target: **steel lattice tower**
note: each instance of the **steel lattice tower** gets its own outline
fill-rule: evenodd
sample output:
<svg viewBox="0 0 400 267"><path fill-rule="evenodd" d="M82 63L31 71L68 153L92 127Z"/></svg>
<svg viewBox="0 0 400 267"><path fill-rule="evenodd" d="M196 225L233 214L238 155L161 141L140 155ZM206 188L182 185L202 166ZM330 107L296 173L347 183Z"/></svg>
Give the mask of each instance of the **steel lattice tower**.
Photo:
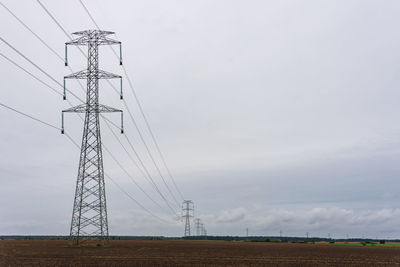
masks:
<svg viewBox="0 0 400 267"><path fill-rule="evenodd" d="M196 236L200 236L201 231L200 230L201 219L197 218L198 219L195 219L196 235Z"/></svg>
<svg viewBox="0 0 400 267"><path fill-rule="evenodd" d="M201 223L201 236L206 236L207 235L207 231L206 231L204 223Z"/></svg>
<svg viewBox="0 0 400 267"><path fill-rule="evenodd" d="M71 244L79 244L83 239L94 238L100 239L103 243L108 240L108 225L102 151L102 144L101 139L99 114L106 112L121 112L121 133L123 133L122 115L122 111L114 108L99 104L99 79L121 78L121 92L122 90L122 77L100 70L99 69L99 45L108 45L119 44L121 49L121 42L108 38L107 35L113 34L113 32L94 30L88 30L74 33L78 38L65 43L65 64L67 67L67 45L82 45L88 47L87 61L87 69L72 74L64 77L64 99L66 99L65 90L65 79L87 79L86 103L62 111L62 134L64 131L64 112L85 113L83 136L82 140L78 174L74 201L72 218L70 230L70 238ZM122 64L121 57L120 64Z"/></svg>
<svg viewBox="0 0 400 267"><path fill-rule="evenodd" d="M190 225L190 218L194 217L193 214L194 210L194 206L193 201L189 200L185 200L183 203L182 209L183 211L183 216L181 216L185 218L185 228L184 235L185 237L190 236L191 236Z"/></svg>

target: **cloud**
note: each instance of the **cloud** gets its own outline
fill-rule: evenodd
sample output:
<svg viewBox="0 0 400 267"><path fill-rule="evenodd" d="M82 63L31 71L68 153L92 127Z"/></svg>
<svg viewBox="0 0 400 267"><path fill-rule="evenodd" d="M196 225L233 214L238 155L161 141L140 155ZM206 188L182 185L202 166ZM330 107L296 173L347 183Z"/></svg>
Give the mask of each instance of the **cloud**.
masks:
<svg viewBox="0 0 400 267"><path fill-rule="evenodd" d="M232 223L242 221L245 217L246 213L246 209L242 208L237 208L235 209L229 210L225 210L223 211L217 216L216 221L220 223Z"/></svg>

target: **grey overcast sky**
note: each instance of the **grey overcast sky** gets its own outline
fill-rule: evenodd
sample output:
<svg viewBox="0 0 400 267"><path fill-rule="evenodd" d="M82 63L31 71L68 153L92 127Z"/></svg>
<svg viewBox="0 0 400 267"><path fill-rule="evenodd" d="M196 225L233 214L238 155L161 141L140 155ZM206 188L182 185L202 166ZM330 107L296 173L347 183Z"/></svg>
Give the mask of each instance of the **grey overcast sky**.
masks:
<svg viewBox="0 0 400 267"><path fill-rule="evenodd" d="M304 236L307 231L313 236L356 237L400 238L400 137L400 59L399 48L400 2L395 0L306 0L302 1L242 0L153 0L139 1L117 0L111 1L83 0L102 29L114 31L123 43L124 62L167 162L185 198L194 200L196 217L202 218L210 235L244 235L247 227L250 235L287 235ZM0 107L0 234L68 234L80 151L59 132ZM104 162L106 172L133 197L167 222L162 222L147 214L106 178L106 190L111 235L154 235L179 236L183 234L183 222L150 202L106 152ZM60 111L69 107L63 99L0 56L0 101L57 126L61 124ZM61 60L54 55L0 5L0 35L59 81L69 73ZM67 38L35 0L0 0L62 56ZM68 32L95 28L78 1L41 0ZM103 122L102 141L119 159L135 180L155 199L163 205L161 199L141 175ZM166 191L129 117L125 115L125 131L162 190ZM167 176L125 78L124 83L125 97L161 170ZM0 51L62 92L61 88L0 41ZM100 65L103 69L123 75L123 71L109 48L101 47ZM100 98L102 103L125 110L118 96L107 83L101 82ZM68 113L65 123L66 131L80 144L82 123L77 116ZM70 48L69 61L74 71L85 68L85 59L76 48ZM69 80L68 87L82 97L82 92L77 83ZM109 119L119 124L119 116L109 115ZM70 102L78 103L69 93ZM131 149L121 135L124 146Z"/></svg>

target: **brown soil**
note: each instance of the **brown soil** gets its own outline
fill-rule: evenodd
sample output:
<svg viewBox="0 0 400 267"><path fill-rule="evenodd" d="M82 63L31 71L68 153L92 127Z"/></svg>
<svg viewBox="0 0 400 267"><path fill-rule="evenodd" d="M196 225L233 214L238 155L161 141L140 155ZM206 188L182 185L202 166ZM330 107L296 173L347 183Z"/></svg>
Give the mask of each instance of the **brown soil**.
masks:
<svg viewBox="0 0 400 267"><path fill-rule="evenodd" d="M272 243L234 242L214 241L111 241L109 246L103 247L90 246L82 247L69 247L67 241L44 241L0 240L0 266L400 266L400 248L392 247L367 247L311 244Z"/></svg>

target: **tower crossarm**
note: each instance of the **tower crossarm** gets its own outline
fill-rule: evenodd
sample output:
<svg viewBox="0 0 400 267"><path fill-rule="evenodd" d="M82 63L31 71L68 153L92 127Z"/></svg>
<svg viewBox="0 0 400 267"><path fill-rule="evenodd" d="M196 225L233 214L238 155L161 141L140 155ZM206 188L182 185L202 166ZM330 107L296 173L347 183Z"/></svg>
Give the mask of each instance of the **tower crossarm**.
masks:
<svg viewBox="0 0 400 267"><path fill-rule="evenodd" d="M96 106L91 106L87 104L82 104L77 106L76 106L62 111L62 118L61 133L64 133L64 113L99 113L97 114L104 113L115 113L119 112L121 115L121 125L120 127L121 133L124 133L123 118L123 111L115 108L100 104L94 105Z"/></svg>
<svg viewBox="0 0 400 267"><path fill-rule="evenodd" d="M86 30L88 31L82 31L73 33L74 35L78 35L79 37L70 41L65 43L65 45L88 45L89 43L93 43L94 40L97 45L108 45L121 44L121 42L105 36L109 35L114 34L114 32L108 31Z"/></svg>
<svg viewBox="0 0 400 267"><path fill-rule="evenodd" d="M86 104L82 104L62 111L62 112L73 113L85 113L90 111L91 112L104 113L123 112L122 110L114 108L104 105L100 104L94 107L90 106Z"/></svg>
<svg viewBox="0 0 400 267"><path fill-rule="evenodd" d="M116 33L112 31L98 30L92 30L94 29L90 30L90 29L88 30L80 31L72 33L72 34L76 35L80 35L85 36L83 35L88 35L93 32L94 32L98 35L102 35L104 36L114 34Z"/></svg>
<svg viewBox="0 0 400 267"><path fill-rule="evenodd" d="M90 78L103 79L120 79L120 97L121 101L123 99L122 80L122 76L115 74L102 70L98 70L94 75L95 76ZM88 76L93 76L93 74L87 70L82 70L77 72L76 72L66 76L64 76L64 81L63 85L64 89L63 94L63 98L65 101L66 97L66 90L67 92L66 85L66 79L87 79L90 77Z"/></svg>
<svg viewBox="0 0 400 267"><path fill-rule="evenodd" d="M89 74L87 70L81 70L83 71L76 72L71 74L64 77L64 79L87 79L89 75ZM100 70L99 69L96 77L99 79L109 79L122 78L122 76L111 73L106 71Z"/></svg>
<svg viewBox="0 0 400 267"><path fill-rule="evenodd" d="M96 44L99 45L110 45L121 44L121 42L113 39L104 37L100 37L100 38L96 40ZM84 36L75 39L69 42L66 42L65 45L88 45L88 44L90 41L90 39Z"/></svg>
<svg viewBox="0 0 400 267"><path fill-rule="evenodd" d="M83 31L72 33L76 35L80 36L70 41L65 43L65 66L68 66L67 55L67 46L72 45L84 46L91 45L97 45L95 46L104 45L119 45L120 55L120 65L122 65L122 51L121 42L108 37L106 35L110 35L115 33L110 31L92 30L85 30L87 31Z"/></svg>

